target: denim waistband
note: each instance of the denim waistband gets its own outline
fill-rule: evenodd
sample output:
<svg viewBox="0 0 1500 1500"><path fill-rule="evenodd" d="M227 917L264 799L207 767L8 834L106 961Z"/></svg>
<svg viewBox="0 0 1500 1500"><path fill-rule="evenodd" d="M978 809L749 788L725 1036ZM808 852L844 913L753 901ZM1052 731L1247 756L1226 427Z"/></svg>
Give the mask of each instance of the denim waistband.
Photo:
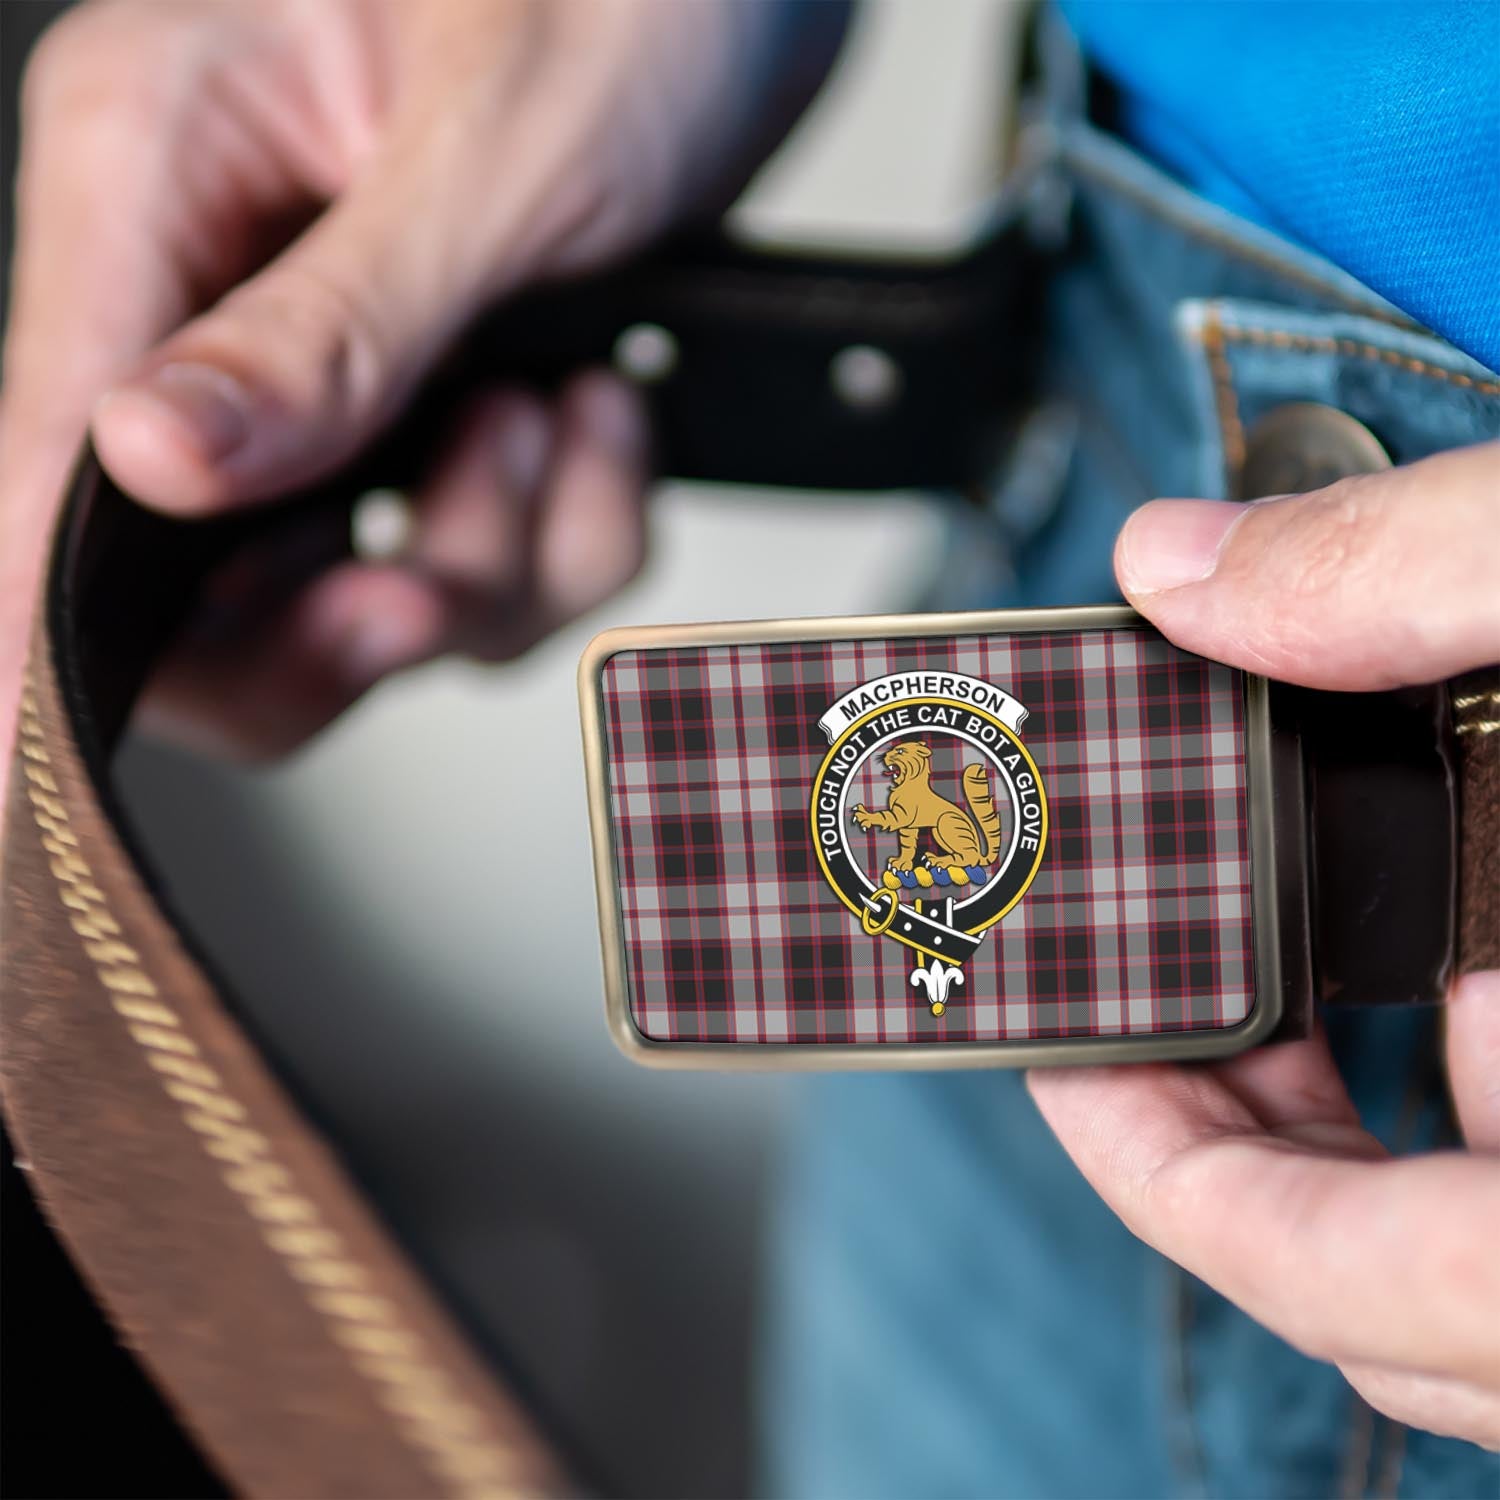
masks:
<svg viewBox="0 0 1500 1500"><path fill-rule="evenodd" d="M970 599L1035 605L1108 600L1117 596L1108 560L1113 539L1129 510L1157 495L1226 496L1244 452L1245 434L1270 410L1293 402L1314 402L1342 409L1371 429L1396 464L1500 435L1500 379L1324 259L1199 197L1081 115L1081 89L1070 83L1066 41L1052 43L1043 120L1051 198L1066 203L1067 236L1049 281L1039 400L990 496L990 537L1002 549L977 562L970 546Z"/></svg>

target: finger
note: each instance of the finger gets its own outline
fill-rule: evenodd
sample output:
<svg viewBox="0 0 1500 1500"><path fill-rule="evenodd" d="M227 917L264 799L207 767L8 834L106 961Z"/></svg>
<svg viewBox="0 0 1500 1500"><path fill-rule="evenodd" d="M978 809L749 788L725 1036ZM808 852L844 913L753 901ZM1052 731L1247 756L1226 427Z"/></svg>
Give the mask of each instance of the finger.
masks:
<svg viewBox="0 0 1500 1500"><path fill-rule="evenodd" d="M115 75L102 74L79 50L89 43L80 13L47 32L28 62L22 101L23 128L15 189L17 233L13 254L0 412L0 744L10 745L22 658L48 533L96 393L183 314L183 292L166 249L151 231L153 199L162 175L149 170L152 138L134 126L141 106ZM0 792L8 768L0 761Z"/></svg>
<svg viewBox="0 0 1500 1500"><path fill-rule="evenodd" d="M529 396L493 392L472 404L419 499L415 539L400 560L378 566L348 563L307 585L267 623L245 625L268 560L248 558L216 591L242 625L225 639L192 639L153 680L139 718L143 729L212 753L260 760L284 754L317 733L384 676L452 650L492 660L507 660L606 595L636 568L641 552L644 412L633 390L607 375L581 376L563 393L555 419ZM575 522L587 532L585 547L570 528Z"/></svg>
<svg viewBox="0 0 1500 1500"><path fill-rule="evenodd" d="M70 462L95 395L187 311L184 282L159 231L161 174L150 170L151 159L163 149L159 133L145 129L152 110L147 87L108 64L109 17L83 9L48 29L28 61L22 92L22 131L16 180L17 238L11 267L10 314L4 357L6 470L9 483L39 450L61 451L52 464ZM109 213L100 214L101 193L108 194Z"/></svg>
<svg viewBox="0 0 1500 1500"><path fill-rule="evenodd" d="M1466 1155L1389 1161L1361 1159L1367 1149L1317 1106L1271 1131L1214 1071L1163 1067L1071 1070L1032 1075L1032 1091L1045 1117L1081 1170L1134 1232L1302 1349L1322 1358L1392 1364L1500 1382L1500 1353L1490 1321L1475 1312L1500 1306L1500 1269L1492 1250L1500 1228L1500 1172L1491 1160ZM1291 1074L1307 1064L1289 1047ZM1320 1138L1319 1124L1339 1132L1331 1143ZM1263 1071L1257 1084L1269 1094L1274 1081ZM1313 1141L1298 1140L1312 1126Z"/></svg>
<svg viewBox="0 0 1500 1500"><path fill-rule="evenodd" d="M77 7L48 30L27 64L16 197L18 232L13 261L0 426L0 743L7 739L35 584L52 519L98 395L195 308L285 239L287 222L307 212L310 187L258 134L230 90L202 91L205 30L243 21L231 13L120 5ZM277 128L297 135L295 109L271 109ZM252 62L235 73L243 85Z"/></svg>
<svg viewBox="0 0 1500 1500"><path fill-rule="evenodd" d="M1359 1124L1357 1113L1333 1061L1322 1032L1304 1040L1252 1051L1225 1064L1204 1068L1183 1068L1169 1065L1029 1072L1027 1086L1050 1123L1053 1101L1073 1087L1086 1088L1101 1120L1113 1113L1107 1101L1115 1086L1124 1091L1123 1107L1147 1111L1156 1130L1122 1136L1109 1147L1118 1157L1110 1176L1125 1182L1150 1173L1165 1146L1157 1132L1177 1131L1173 1139L1178 1149L1189 1149L1207 1129L1228 1136L1278 1130L1291 1137L1334 1144L1353 1155L1384 1154Z"/></svg>
<svg viewBox="0 0 1500 1500"><path fill-rule="evenodd" d="M347 542L334 515L292 519L263 541L239 554L207 581L202 602L183 643L147 688L137 720L145 731L210 753L257 760L285 753L323 728L383 675L449 650L462 649L463 599L472 591L490 596L513 594L525 572L527 522L549 458L551 423L539 401L515 394L489 393L470 403L418 498L408 541L362 567L350 562L322 572Z"/></svg>
<svg viewBox="0 0 1500 1500"><path fill-rule="evenodd" d="M1380 1366L1345 1363L1340 1367L1351 1384L1370 1405L1395 1420L1421 1430L1473 1442L1492 1449L1500 1448L1500 1393L1468 1382Z"/></svg>
<svg viewBox="0 0 1500 1500"><path fill-rule="evenodd" d="M1405 467L1343 480L1319 492L1244 505L1198 500L1157 501L1132 515L1116 544L1116 571L1127 598L1184 649L1288 681L1323 688L1372 691L1432 681L1500 658L1500 445L1489 444L1439 455Z"/></svg>
<svg viewBox="0 0 1500 1500"><path fill-rule="evenodd" d="M1466 974L1455 984L1445 1011L1447 1071L1456 1115L1465 1140L1473 1150L1500 1154L1500 970Z"/></svg>
<svg viewBox="0 0 1500 1500"><path fill-rule="evenodd" d="M283 755L303 744L385 676L426 659L439 651L447 624L447 604L434 584L407 569L349 562L311 582L270 621L233 642L215 646L191 642L172 655L154 677L137 719L142 730L214 755L261 760Z"/></svg>
<svg viewBox="0 0 1500 1500"><path fill-rule="evenodd" d="M537 589L545 616L569 621L602 603L637 574L644 558L645 540L643 503L647 460L647 426L642 399L633 387L606 372L593 372L577 379L565 392L559 413L559 452L539 522L537 542Z"/></svg>
<svg viewBox="0 0 1500 1500"><path fill-rule="evenodd" d="M436 578L455 599L483 598L496 610L521 601L528 589L537 509L553 453L556 421L536 398L513 392L490 392L474 400L461 419L442 458L416 497L415 534L403 560Z"/></svg>
<svg viewBox="0 0 1500 1500"><path fill-rule="evenodd" d="M40 461L44 469L24 489L52 496L71 461L100 392L129 372L160 338L287 240L291 225L306 218L319 191L317 153L306 113L268 86L246 13L130 5L77 6L48 29L29 58L23 85L21 150L16 189L18 221L5 356L4 451L7 497L17 493L18 474ZM204 63L211 51L239 45L233 78L227 81Z"/></svg>
<svg viewBox="0 0 1500 1500"><path fill-rule="evenodd" d="M472 302L459 295L444 303L406 263L418 257L411 249L386 249L379 231L352 218L348 205L338 205L277 261L153 351L137 374L106 392L93 412L92 434L102 461L119 484L142 501L183 513L199 513L285 491L339 465L395 410Z"/></svg>
<svg viewBox="0 0 1500 1500"><path fill-rule="evenodd" d="M1381 1144L1362 1127L1357 1110L1334 1061L1322 1029L1303 1041L1255 1050L1210 1069L1210 1077L1246 1105L1260 1127L1307 1144L1348 1155L1380 1157L1386 1154Z"/></svg>
<svg viewBox="0 0 1500 1500"><path fill-rule="evenodd" d="M491 662L510 659L611 596L639 570L645 547L644 493L648 444L645 409L635 389L603 371L578 376L562 393L554 415L551 453L539 490L526 506L517 506L514 490L499 496L508 516L501 539L500 565L487 562L488 576L471 567L460 577L450 565L435 572L452 605L450 640L452 648ZM455 496L440 505L470 512L482 502L476 488L465 503ZM521 547L519 580L512 564L511 545ZM429 556L432 543L424 537L418 555Z"/></svg>
<svg viewBox="0 0 1500 1500"><path fill-rule="evenodd" d="M497 64L491 27L481 33L486 46L449 60L440 95L420 90L398 102L385 141L341 195L275 260L157 348L131 378L113 387L94 412L93 431L102 459L118 482L148 503L187 514L265 498L324 474L357 450L401 404L418 379L476 311L506 289L579 214L577 198L588 193L586 170L570 175L568 193L555 192L555 178L571 162L590 111L562 116L522 66L527 25L516 25ZM528 143L499 175L494 170L494 144L518 132Z"/></svg>

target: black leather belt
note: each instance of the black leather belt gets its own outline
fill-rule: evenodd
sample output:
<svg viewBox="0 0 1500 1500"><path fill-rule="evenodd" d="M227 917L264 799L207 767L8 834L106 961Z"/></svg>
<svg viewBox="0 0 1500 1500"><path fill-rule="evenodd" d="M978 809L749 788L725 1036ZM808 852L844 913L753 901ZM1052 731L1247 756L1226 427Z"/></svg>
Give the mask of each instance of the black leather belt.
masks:
<svg viewBox="0 0 1500 1500"><path fill-rule="evenodd" d="M313 527L333 554L344 542L349 501L373 483L402 483L419 459L430 414L499 350L540 380L611 353L630 330L669 336L674 373L651 388L664 471L690 478L839 487L975 484L1003 444L1029 351L1024 257L1003 241L945 270L754 256L717 244L680 247L601 282L553 291L482 329L403 428L353 472L273 510L218 523L180 524L133 507L85 456L60 519L32 646L6 818L0 937L4 1111L46 1213L101 1305L220 1471L238 1491L275 1496L509 1495L560 1492L574 1483L515 1388L480 1360L304 1107L165 900L132 839L110 788L109 760L145 675L191 607L198 582L235 547L273 527ZM1308 881L1290 871L1279 898L1310 915L1299 1004L1320 980L1346 999L1436 1000L1455 968L1500 964L1495 834L1500 787L1496 673L1377 702L1291 695L1284 720L1294 786L1311 787Z"/></svg>

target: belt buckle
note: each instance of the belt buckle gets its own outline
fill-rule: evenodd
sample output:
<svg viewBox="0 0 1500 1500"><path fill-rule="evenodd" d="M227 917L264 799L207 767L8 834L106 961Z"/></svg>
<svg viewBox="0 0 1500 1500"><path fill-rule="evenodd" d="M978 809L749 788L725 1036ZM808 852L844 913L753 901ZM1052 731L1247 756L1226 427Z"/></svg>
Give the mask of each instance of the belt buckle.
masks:
<svg viewBox="0 0 1500 1500"><path fill-rule="evenodd" d="M579 675L609 1025L626 1055L649 1066L867 1068L1038 1065L1225 1056L1266 1040L1311 1007L1303 810L1295 731L1279 719L1267 681L1180 651L1127 607L679 626L605 631L586 650Z"/></svg>

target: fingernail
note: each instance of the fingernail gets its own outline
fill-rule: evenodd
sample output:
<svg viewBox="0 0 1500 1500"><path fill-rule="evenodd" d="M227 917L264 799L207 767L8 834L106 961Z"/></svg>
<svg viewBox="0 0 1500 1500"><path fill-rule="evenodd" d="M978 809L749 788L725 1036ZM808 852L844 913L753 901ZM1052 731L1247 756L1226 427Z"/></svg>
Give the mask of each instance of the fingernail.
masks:
<svg viewBox="0 0 1500 1500"><path fill-rule="evenodd" d="M354 621L341 646L341 667L347 680L359 687L371 685L384 676L412 664L422 656L425 643L412 631L408 621L375 615Z"/></svg>
<svg viewBox="0 0 1500 1500"><path fill-rule="evenodd" d="M190 363L173 363L162 366L143 379L129 383L110 393L108 400L127 398L143 401L162 410L168 419L184 430L204 461L220 462L242 446L250 434L250 398L242 385L225 371L212 366Z"/></svg>
<svg viewBox="0 0 1500 1500"><path fill-rule="evenodd" d="M549 426L546 418L535 408L523 406L516 409L501 420L495 438L497 459L502 482L507 492L519 497L529 496L541 483L549 455Z"/></svg>
<svg viewBox="0 0 1500 1500"><path fill-rule="evenodd" d="M1233 502L1173 499L1153 501L1132 514L1122 531L1117 551L1119 581L1128 595L1154 594L1205 580L1215 571L1227 538L1237 520L1244 514L1244 507Z"/></svg>

